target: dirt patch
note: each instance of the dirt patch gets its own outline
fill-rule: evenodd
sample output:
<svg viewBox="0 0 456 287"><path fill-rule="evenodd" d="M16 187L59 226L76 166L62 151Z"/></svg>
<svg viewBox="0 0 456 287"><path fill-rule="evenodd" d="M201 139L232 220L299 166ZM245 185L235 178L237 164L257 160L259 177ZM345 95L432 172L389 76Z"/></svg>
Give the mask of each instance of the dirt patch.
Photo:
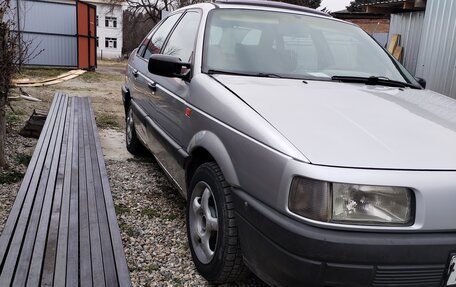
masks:
<svg viewBox="0 0 456 287"><path fill-rule="evenodd" d="M99 129L99 134L104 156L105 160L110 160L123 161L134 158L126 149L125 146L125 134L116 130L110 129Z"/></svg>

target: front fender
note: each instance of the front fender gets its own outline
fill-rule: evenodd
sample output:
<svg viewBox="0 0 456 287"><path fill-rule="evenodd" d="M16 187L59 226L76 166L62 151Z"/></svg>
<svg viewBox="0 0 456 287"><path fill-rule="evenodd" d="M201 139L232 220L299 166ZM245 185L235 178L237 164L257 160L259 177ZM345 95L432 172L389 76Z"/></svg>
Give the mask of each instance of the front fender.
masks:
<svg viewBox="0 0 456 287"><path fill-rule="evenodd" d="M240 186L239 181L235 169L228 151L223 143L215 133L206 130L205 131L201 131L195 134L192 138L186 151L190 154L197 148L203 148L208 151L215 160L218 165L222 171L225 178L228 183L233 186Z"/></svg>

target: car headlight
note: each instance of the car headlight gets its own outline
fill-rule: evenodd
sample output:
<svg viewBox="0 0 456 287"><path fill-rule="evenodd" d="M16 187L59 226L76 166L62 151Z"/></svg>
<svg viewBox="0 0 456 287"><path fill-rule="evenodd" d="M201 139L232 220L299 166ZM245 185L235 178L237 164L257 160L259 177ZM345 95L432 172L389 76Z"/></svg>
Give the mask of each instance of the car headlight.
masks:
<svg viewBox="0 0 456 287"><path fill-rule="evenodd" d="M292 182L289 199L289 207L290 211L310 219L326 222L346 224L379 225L391 226L400 225L411 225L413 222L413 212L414 198L413 193L409 188L399 187L375 186L325 182L301 177L296 177Z"/></svg>

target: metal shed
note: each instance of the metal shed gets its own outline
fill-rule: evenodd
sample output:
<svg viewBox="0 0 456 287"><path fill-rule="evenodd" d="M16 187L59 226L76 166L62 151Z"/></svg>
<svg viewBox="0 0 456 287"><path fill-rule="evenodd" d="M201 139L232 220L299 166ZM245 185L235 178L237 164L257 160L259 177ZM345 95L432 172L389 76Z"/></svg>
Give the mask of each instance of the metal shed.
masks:
<svg viewBox="0 0 456 287"><path fill-rule="evenodd" d="M13 13L9 16L16 24L15 30L21 33L23 41L27 47L28 51L28 56L26 60L26 65L72 67L84 69L96 69L96 6L80 1L55 1L33 0L13 0L11 3Z"/></svg>
<svg viewBox="0 0 456 287"><path fill-rule="evenodd" d="M365 5L366 11L371 13L374 11L384 13L386 12L391 14L389 40L393 34L401 34L401 46L404 47L403 64L413 75L426 79L427 83L427 88L451 97L456 98L456 1L452 0L385 0Z"/></svg>

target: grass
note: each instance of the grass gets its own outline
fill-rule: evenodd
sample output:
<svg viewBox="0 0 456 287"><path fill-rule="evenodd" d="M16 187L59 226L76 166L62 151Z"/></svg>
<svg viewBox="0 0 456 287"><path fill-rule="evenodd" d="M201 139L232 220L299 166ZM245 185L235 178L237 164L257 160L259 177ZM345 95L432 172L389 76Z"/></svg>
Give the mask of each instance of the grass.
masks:
<svg viewBox="0 0 456 287"><path fill-rule="evenodd" d="M164 220L165 219L172 221L175 220L178 216L175 214L171 214L164 216Z"/></svg>
<svg viewBox="0 0 456 287"><path fill-rule="evenodd" d="M128 213L130 212L130 208L124 204L120 203L121 204L116 204L115 207L115 211L117 215L119 215L123 214Z"/></svg>
<svg viewBox="0 0 456 287"><path fill-rule="evenodd" d="M21 164L25 166L29 166L28 165L31 159L31 155L26 154L22 153L20 153L15 156L15 161L19 164Z"/></svg>
<svg viewBox="0 0 456 287"><path fill-rule="evenodd" d="M15 74L14 77L16 79L21 79L25 78L34 79L41 79L52 78L69 71L68 69L64 69L48 68L50 69L43 68L39 68L35 69L31 68L25 68L27 69L22 69L20 72Z"/></svg>
<svg viewBox="0 0 456 287"><path fill-rule="evenodd" d="M144 208L141 212L142 215L146 216L150 219L156 217L158 217L160 213L156 209L147 207L148 208Z"/></svg>
<svg viewBox="0 0 456 287"><path fill-rule="evenodd" d="M96 118L97 124L100 128L120 128L120 126L118 120L118 116L114 114L106 113L101 113L103 114L99 114Z"/></svg>
<svg viewBox="0 0 456 287"><path fill-rule="evenodd" d="M17 124L22 122L25 121L24 117L27 113L24 110L20 109L15 109L15 111L13 112L9 110L6 113L6 122L9 124Z"/></svg>
<svg viewBox="0 0 456 287"><path fill-rule="evenodd" d="M95 83L103 81L117 81L122 80L123 76L119 74L108 74L96 72L86 72L80 76L80 79L88 83Z"/></svg>
<svg viewBox="0 0 456 287"><path fill-rule="evenodd" d="M24 175L22 173L14 171L10 171L8 172L0 173L0 184L8 184L15 183L19 181L23 178Z"/></svg>
<svg viewBox="0 0 456 287"><path fill-rule="evenodd" d="M6 122L9 124L17 124L21 122L22 120L20 116L16 114L12 113L8 113L6 116Z"/></svg>
<svg viewBox="0 0 456 287"><path fill-rule="evenodd" d="M123 230L128 236L133 237L134 237L136 232L135 233L134 227L128 224L125 223L120 225L121 230Z"/></svg>
<svg viewBox="0 0 456 287"><path fill-rule="evenodd" d="M161 267L157 264L151 263L153 264L151 264L147 267L147 271L150 273L155 272L153 271L158 271L160 268Z"/></svg>

